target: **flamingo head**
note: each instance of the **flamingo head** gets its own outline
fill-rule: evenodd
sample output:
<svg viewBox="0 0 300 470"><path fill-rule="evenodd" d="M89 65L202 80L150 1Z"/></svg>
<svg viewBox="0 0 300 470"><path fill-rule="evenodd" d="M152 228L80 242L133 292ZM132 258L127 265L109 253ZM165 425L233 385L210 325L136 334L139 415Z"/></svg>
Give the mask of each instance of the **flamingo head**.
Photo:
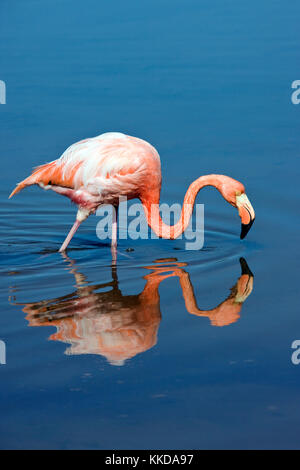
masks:
<svg viewBox="0 0 300 470"><path fill-rule="evenodd" d="M240 216L242 225L240 237L241 239L245 238L250 229L254 222L255 218L255 213L253 208L245 192L243 184L229 177L225 177L226 179L222 182L221 191L223 196L232 206L237 208Z"/></svg>
<svg viewBox="0 0 300 470"><path fill-rule="evenodd" d="M236 196L236 206L238 209L242 224L240 237L242 240L246 236L254 222L255 218L255 213L253 208L246 194L244 193L240 193L242 194Z"/></svg>

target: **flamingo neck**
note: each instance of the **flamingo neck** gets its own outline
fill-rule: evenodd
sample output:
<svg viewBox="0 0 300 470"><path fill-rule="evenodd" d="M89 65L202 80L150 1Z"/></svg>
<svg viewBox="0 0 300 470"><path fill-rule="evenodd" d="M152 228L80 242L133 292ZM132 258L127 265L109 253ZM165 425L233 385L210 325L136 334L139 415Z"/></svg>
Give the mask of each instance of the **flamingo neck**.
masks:
<svg viewBox="0 0 300 470"><path fill-rule="evenodd" d="M206 186L214 186L222 195L222 189L223 175L213 175L204 175L195 180L189 187L185 195L180 218L176 224L172 226L164 223L160 216L159 201L159 196L153 197L141 198L148 224L158 237L162 238L173 239L177 238L185 231L189 224L191 216L192 215L196 197L199 191Z"/></svg>

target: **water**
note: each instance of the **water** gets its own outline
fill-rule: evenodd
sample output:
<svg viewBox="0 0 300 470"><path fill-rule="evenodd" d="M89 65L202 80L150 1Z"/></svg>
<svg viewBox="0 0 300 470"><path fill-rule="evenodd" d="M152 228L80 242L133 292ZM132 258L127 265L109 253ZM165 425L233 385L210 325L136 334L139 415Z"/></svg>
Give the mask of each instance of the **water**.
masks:
<svg viewBox="0 0 300 470"><path fill-rule="evenodd" d="M0 106L1 176L1 290L0 339L6 343L6 365L0 365L1 387L1 448L208 448L299 448L299 419L300 366L293 365L291 343L300 338L299 291L299 130L300 108L291 103L291 82L299 78L299 3L278 1L228 2L162 0L100 3L96 1L13 1L1 3L0 27L0 78L7 84L7 104ZM112 268L109 245L96 239L96 217L90 218L75 236L67 257L56 253L75 217L75 210L66 199L32 187L8 202L9 191L37 165L56 158L74 141L113 130L148 139L158 150L162 159L163 182L162 202L181 202L188 184L198 175L217 172L230 175L243 182L258 217L244 242L239 240L239 217L212 188L203 190L196 200L205 204L205 246L201 251L185 251L184 240L120 240L117 266ZM248 296L239 310L233 297L242 294L244 282L248 283ZM241 281L241 263L245 273Z"/></svg>

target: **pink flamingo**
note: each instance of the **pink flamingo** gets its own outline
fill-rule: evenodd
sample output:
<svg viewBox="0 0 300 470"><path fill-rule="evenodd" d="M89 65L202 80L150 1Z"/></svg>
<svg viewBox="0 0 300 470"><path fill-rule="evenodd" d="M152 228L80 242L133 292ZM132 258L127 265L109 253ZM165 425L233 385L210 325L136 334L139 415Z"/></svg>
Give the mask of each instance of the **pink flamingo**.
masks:
<svg viewBox="0 0 300 470"><path fill-rule="evenodd" d="M214 174L201 176L190 185L186 193L179 221L173 226L166 225L161 219L159 211L159 205L161 185L161 167L159 154L153 146L141 139L115 132L109 132L93 138L89 138L76 143L67 148L60 158L36 168L32 175L20 182L10 196L11 197L26 187L35 184L46 190L50 189L71 199L78 207L76 220L59 251L65 251L80 224L102 204L111 204L117 209L120 196L128 199L139 198L143 206L148 224L158 237L174 239L181 235L188 226L197 193L205 186L214 186L231 205L237 208L242 222L241 238L245 237L254 222L255 213L246 195L243 184L227 176ZM112 248L116 250L117 240L117 211L114 211L112 230Z"/></svg>

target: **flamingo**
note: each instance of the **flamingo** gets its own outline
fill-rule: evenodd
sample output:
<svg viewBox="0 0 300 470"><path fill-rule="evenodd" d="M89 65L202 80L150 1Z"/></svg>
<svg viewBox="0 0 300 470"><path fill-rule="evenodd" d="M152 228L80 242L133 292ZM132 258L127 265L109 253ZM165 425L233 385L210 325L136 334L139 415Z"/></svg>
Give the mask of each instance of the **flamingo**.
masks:
<svg viewBox="0 0 300 470"><path fill-rule="evenodd" d="M100 205L109 204L114 206L111 242L113 251L117 245L117 210L121 196L128 199L139 198L143 206L148 224L158 237L163 238L174 239L180 236L188 226L197 194L204 186L213 186L219 191L225 200L238 210L242 225L240 237L242 239L246 236L255 219L255 212L246 194L243 184L229 176L214 174L201 176L191 183L185 195L180 218L176 225L170 226L162 221L159 211L160 192L162 179L160 158L156 149L147 142L141 139L116 132L109 132L77 142L67 148L60 158L40 166L35 169L31 175L18 184L9 197L10 198L26 187L37 184L45 190L50 190L67 197L78 206L76 220L59 251L64 252L81 223L94 213Z"/></svg>

